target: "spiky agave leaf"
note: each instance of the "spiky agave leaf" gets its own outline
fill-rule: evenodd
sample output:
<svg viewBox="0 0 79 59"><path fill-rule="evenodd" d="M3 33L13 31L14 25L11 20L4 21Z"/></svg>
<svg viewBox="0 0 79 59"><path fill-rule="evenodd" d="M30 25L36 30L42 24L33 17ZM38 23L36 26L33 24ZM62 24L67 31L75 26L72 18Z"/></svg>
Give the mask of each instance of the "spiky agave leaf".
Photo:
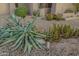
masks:
<svg viewBox="0 0 79 59"><path fill-rule="evenodd" d="M11 20L13 20L11 21L16 23L15 24L14 26L9 25L9 27L7 27L7 29L0 30L0 32L4 33L1 35L0 34L0 38L1 40L5 39L5 41L1 42L0 45L1 46L5 45L12 42L14 44L9 47L13 49L11 50L15 50L19 48L23 48L25 54L26 50L29 54L34 46L34 48L42 48L42 45L40 41L39 42L40 38L44 37L44 35L37 32L34 28L36 28L34 26L35 18L34 20L29 22L29 24L27 24L27 25L23 27L21 25L23 24L18 24L21 22L17 21L18 19L13 15ZM11 24L12 24L13 23L11 23ZM7 33L7 34L6 35L6 33ZM8 35L8 36L7 37L7 35ZM6 36L6 37L5 38L5 36ZM13 39L12 40L12 38L13 38Z"/></svg>

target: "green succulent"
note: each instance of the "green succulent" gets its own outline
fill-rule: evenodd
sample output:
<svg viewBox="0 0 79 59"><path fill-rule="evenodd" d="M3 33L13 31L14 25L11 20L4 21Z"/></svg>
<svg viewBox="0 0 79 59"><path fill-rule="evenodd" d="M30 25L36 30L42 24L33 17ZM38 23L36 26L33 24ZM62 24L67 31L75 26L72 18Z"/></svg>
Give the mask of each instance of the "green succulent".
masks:
<svg viewBox="0 0 79 59"><path fill-rule="evenodd" d="M64 25L54 24L53 27L50 27L48 32L47 33L47 41L54 42L52 41L56 42L60 41L61 38L67 38L78 37L79 35L79 29L75 29L69 25L64 24L66 25Z"/></svg>
<svg viewBox="0 0 79 59"><path fill-rule="evenodd" d="M54 16L53 14L53 19L58 21L61 20L65 20L62 15L63 14L55 14Z"/></svg>
<svg viewBox="0 0 79 59"><path fill-rule="evenodd" d="M23 6L16 8L15 11L15 15L23 18L28 14L28 8L27 8Z"/></svg>
<svg viewBox="0 0 79 59"><path fill-rule="evenodd" d="M53 14L49 13L47 14L46 15L46 19L50 21L51 20L58 20L56 21L61 20L65 20L61 14Z"/></svg>
<svg viewBox="0 0 79 59"><path fill-rule="evenodd" d="M48 41L53 42L58 42L59 41L61 37L60 33L61 29L60 31L60 26L55 24L54 23L53 27L50 27L48 33L47 37Z"/></svg>
<svg viewBox="0 0 79 59"><path fill-rule="evenodd" d="M77 28L76 28L73 35L75 38L79 37L79 29Z"/></svg>
<svg viewBox="0 0 79 59"><path fill-rule="evenodd" d="M60 26L55 24L53 25L52 34L52 40L55 41L59 41L61 37L59 36L61 36L60 33Z"/></svg>
<svg viewBox="0 0 79 59"><path fill-rule="evenodd" d="M9 23L11 24L4 27L0 28L0 46L7 45L5 44L14 43L9 47L13 50L17 50L18 48L22 48L22 49L24 52L25 54L26 50L29 54L31 52L32 48L43 48L43 44L42 46L43 43L41 43L42 39L42 37L46 36L42 34L37 32L35 29L34 23L36 19L35 17L34 20L29 22L27 22L29 23L24 26L22 26L22 24L18 21L16 20L18 20L15 15L12 15L10 21L12 21L12 23Z"/></svg>
<svg viewBox="0 0 79 59"><path fill-rule="evenodd" d="M51 13L47 13L49 14L46 14L46 18L48 21L53 20L53 15Z"/></svg>
<svg viewBox="0 0 79 59"><path fill-rule="evenodd" d="M73 13L73 10L71 9L67 9L67 11L66 9L64 13Z"/></svg>
<svg viewBox="0 0 79 59"><path fill-rule="evenodd" d="M74 28L73 28L69 25L64 25L63 28L63 37L65 38L69 38L73 36L74 32Z"/></svg>

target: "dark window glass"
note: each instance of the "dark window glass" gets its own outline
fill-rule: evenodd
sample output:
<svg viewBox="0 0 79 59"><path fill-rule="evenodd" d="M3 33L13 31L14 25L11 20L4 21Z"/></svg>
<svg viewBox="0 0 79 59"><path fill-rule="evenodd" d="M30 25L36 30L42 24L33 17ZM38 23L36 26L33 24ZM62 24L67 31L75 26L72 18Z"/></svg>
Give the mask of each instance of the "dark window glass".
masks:
<svg viewBox="0 0 79 59"><path fill-rule="evenodd" d="M47 6L49 8L51 8L52 4L53 3L48 3Z"/></svg>
<svg viewBox="0 0 79 59"><path fill-rule="evenodd" d="M15 7L18 7L18 3L15 3Z"/></svg>

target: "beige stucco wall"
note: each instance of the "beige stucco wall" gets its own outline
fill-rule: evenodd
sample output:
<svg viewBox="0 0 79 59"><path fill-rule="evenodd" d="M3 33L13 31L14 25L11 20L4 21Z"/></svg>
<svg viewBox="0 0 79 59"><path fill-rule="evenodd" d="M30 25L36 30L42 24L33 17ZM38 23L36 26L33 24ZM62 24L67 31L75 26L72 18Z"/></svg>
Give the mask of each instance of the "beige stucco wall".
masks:
<svg viewBox="0 0 79 59"><path fill-rule="evenodd" d="M10 4L6 3L8 4L4 3L0 3L0 15L3 14L8 14L9 12L13 12L14 10L12 9L15 9L14 4ZM57 3L56 6L56 13L62 13L67 9L72 9L73 7L74 6L70 3ZM32 6L32 11L40 9L39 8L39 4L37 3L33 3ZM12 6L12 7L11 8L11 6Z"/></svg>
<svg viewBox="0 0 79 59"><path fill-rule="evenodd" d="M34 3L32 4L33 8L33 12L34 11L39 9L39 4L38 3Z"/></svg>
<svg viewBox="0 0 79 59"><path fill-rule="evenodd" d="M74 8L72 4L73 3L57 3L56 6L56 13L62 13L67 9L73 9Z"/></svg>
<svg viewBox="0 0 79 59"><path fill-rule="evenodd" d="M9 10L10 12L9 8L9 4L4 3L0 3L0 15L9 14Z"/></svg>
<svg viewBox="0 0 79 59"><path fill-rule="evenodd" d="M10 12L9 10L10 14L13 14L15 9L15 4L13 3L11 3L8 5L9 7Z"/></svg>

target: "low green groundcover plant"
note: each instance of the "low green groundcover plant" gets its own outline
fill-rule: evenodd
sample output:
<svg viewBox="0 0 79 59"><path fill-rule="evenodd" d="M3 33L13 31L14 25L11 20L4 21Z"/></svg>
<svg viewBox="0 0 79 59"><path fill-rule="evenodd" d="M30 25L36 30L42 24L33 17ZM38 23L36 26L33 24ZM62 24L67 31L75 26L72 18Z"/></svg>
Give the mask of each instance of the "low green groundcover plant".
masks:
<svg viewBox="0 0 79 59"><path fill-rule="evenodd" d="M26 50L29 54L31 52L32 48L43 48L42 41L41 43L42 37L46 36L42 34L37 32L35 29L34 23L36 20L36 18L33 19L35 20L28 22L29 23L24 26L23 27L21 23L20 22L20 20L19 22L15 15L12 15L10 21L11 23L6 26L2 27L0 27L0 46L7 45L5 44L14 43L9 47L13 50L17 50L15 49L21 48L24 52L25 54Z"/></svg>

